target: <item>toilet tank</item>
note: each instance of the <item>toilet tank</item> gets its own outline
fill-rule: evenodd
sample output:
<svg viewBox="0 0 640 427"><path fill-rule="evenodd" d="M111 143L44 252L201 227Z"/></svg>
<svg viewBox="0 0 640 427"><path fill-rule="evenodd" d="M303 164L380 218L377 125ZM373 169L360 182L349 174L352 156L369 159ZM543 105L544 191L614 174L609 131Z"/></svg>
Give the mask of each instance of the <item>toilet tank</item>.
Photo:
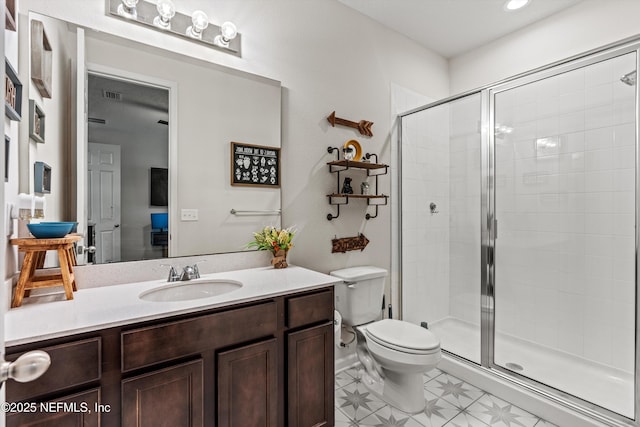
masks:
<svg viewBox="0 0 640 427"><path fill-rule="evenodd" d="M387 270L381 268L370 266L359 266L333 271L329 274L339 278L343 281L335 286L336 309L342 316L344 322L349 325L354 326L365 324L380 318L382 307L382 301L384 293L385 279L387 275Z"/></svg>

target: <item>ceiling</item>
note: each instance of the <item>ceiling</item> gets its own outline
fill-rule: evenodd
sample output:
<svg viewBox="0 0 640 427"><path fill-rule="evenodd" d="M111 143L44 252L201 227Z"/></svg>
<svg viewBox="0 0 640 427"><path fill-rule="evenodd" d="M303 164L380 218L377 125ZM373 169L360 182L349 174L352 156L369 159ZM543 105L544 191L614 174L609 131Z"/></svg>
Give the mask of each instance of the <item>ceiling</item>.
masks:
<svg viewBox="0 0 640 427"><path fill-rule="evenodd" d="M88 96L89 140L95 142L113 141L116 137L120 142L133 141L142 136L156 139L166 143L167 133L167 126L157 122L161 120L168 121L168 93L166 89L139 84L123 80L113 79L90 73L88 77ZM105 120L105 124L95 123L93 119ZM112 96L104 96L106 91Z"/></svg>
<svg viewBox="0 0 640 427"><path fill-rule="evenodd" d="M584 0L533 0L521 10L506 12L504 8L505 0L338 0L342 3L356 10L378 22L404 35L446 58L451 58L497 39L578 3Z"/></svg>

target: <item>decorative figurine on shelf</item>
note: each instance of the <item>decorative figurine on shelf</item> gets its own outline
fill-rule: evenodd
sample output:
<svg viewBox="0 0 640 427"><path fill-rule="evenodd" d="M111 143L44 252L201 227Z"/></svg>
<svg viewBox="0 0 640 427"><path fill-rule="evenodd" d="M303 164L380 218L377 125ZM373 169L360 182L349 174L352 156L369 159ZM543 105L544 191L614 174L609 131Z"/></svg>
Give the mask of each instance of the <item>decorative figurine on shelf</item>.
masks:
<svg viewBox="0 0 640 427"><path fill-rule="evenodd" d="M368 181L367 183L366 181L361 183L361 194L364 195L369 195L369 191L370 187Z"/></svg>
<svg viewBox="0 0 640 427"><path fill-rule="evenodd" d="M354 155L355 155L354 151L355 151L352 146L348 146L348 147L343 148L343 156L345 160L349 161L354 159Z"/></svg>
<svg viewBox="0 0 640 427"><path fill-rule="evenodd" d="M345 177L341 193L344 194L354 194L353 189L351 186L351 184L352 178L346 177Z"/></svg>

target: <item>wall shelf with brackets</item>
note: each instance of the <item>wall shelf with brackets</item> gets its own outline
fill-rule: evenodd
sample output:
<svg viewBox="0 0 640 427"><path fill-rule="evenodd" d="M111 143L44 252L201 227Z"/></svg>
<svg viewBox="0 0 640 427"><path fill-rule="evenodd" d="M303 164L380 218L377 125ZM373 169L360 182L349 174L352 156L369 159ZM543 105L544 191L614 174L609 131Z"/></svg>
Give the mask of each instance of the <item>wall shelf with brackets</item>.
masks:
<svg viewBox="0 0 640 427"><path fill-rule="evenodd" d="M375 162L367 161L357 161L342 159L338 159L327 163L330 173L335 173L337 182L337 192L327 195L330 205L336 206L337 212L335 215L331 214L327 214L327 219L330 221L340 216L340 206L349 204L349 199L363 199L367 201L367 206L372 206L375 210L375 214L366 213L365 218L368 220L378 217L378 206L384 206L388 204L389 195L378 194L378 177L388 173L389 165L378 163L378 159L376 154L367 153L364 157L369 161L372 157ZM366 194L344 193L341 189L340 174L351 169L361 170L366 171L366 177L376 177L370 194ZM336 147L328 147L327 151L332 154L334 151L339 158L340 150Z"/></svg>

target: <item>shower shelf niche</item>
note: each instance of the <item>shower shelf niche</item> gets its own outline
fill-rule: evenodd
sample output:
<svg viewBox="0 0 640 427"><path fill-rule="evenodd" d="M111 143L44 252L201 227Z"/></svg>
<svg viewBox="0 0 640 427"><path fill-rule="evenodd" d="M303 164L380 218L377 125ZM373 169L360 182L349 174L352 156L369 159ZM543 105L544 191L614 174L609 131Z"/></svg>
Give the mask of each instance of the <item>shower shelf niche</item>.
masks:
<svg viewBox="0 0 640 427"><path fill-rule="evenodd" d="M384 206L388 204L389 195L378 194L378 177L387 174L389 166L385 164L377 163L378 159L377 154L366 153L364 157L367 159L375 158L375 162L367 162L339 159L327 163L330 173L335 173L337 182L337 192L327 195L330 205L337 206L337 212L335 215L331 214L327 214L327 219L330 221L340 216L340 206L349 204L349 199L363 199L367 201L367 206L372 206L376 208L374 216L368 213L364 216L368 220L378 217L378 206ZM372 187L372 194L345 194L341 192L340 185L340 173L351 169L354 169L366 171L366 177L375 177L374 185ZM340 150L336 147L328 147L327 151L330 153L335 152L338 157ZM382 201L382 203L377 203L374 201Z"/></svg>

